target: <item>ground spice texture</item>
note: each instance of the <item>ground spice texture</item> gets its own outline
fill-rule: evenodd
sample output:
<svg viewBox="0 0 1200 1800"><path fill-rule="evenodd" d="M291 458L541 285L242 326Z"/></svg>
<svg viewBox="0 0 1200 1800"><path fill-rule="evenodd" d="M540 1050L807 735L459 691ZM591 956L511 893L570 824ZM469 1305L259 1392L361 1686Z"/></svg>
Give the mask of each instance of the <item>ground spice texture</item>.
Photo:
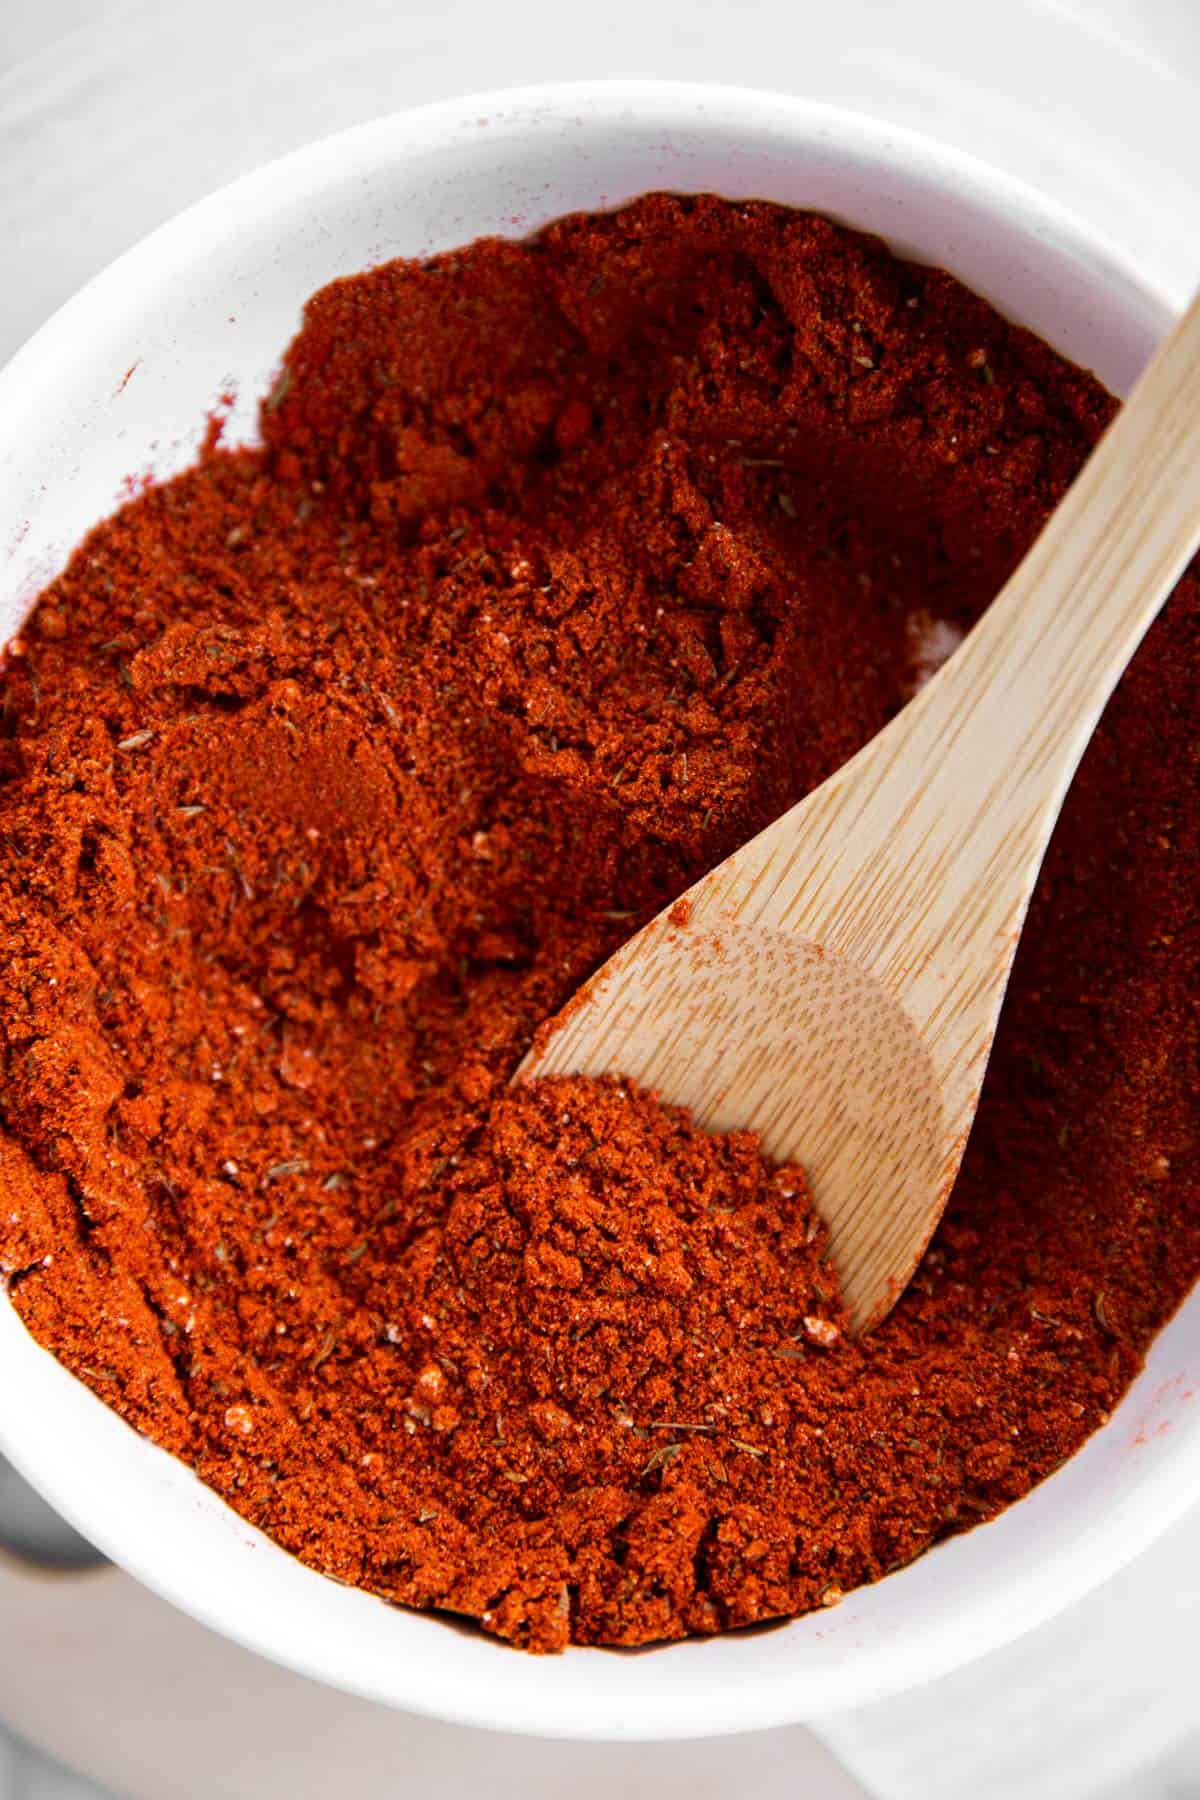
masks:
<svg viewBox="0 0 1200 1800"><path fill-rule="evenodd" d="M28 1329L109 1404L309 1565L408 1605L454 1609L526 1649L670 1640L826 1605L1022 1496L1101 1424L1200 1269L1196 1062L1200 639L1195 582L1183 581L1110 705L1066 804L1032 908L974 1134L948 1216L899 1307L865 1342L850 1340L800 1171L766 1167L750 1137L709 1138L625 1085L563 1081L506 1091L534 1029L623 938L714 861L831 772L903 704L923 663L976 619L1061 495L1113 409L1099 385L949 279L827 222L770 206L657 195L610 216L566 219L527 243L486 242L426 264L398 262L317 294L263 410L261 449L208 452L191 472L130 502L86 540L5 659L0 750L0 1267Z"/></svg>

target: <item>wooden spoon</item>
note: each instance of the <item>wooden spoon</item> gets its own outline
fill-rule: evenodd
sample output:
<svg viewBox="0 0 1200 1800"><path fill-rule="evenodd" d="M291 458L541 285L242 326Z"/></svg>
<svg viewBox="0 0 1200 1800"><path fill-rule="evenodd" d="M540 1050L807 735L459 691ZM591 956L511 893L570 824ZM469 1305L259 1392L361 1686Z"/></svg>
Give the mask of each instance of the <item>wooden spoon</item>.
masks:
<svg viewBox="0 0 1200 1800"><path fill-rule="evenodd" d="M1030 893L1070 779L1116 681L1200 540L1200 298L1165 342L1023 563L950 661L882 732L831 778L698 882L624 945L540 1035L518 1076L621 1073L688 1109L704 1128L754 1128L772 1158L804 1164L831 1237L843 1291L856 1328L881 1320L906 1285L943 1210L963 1154Z"/></svg>

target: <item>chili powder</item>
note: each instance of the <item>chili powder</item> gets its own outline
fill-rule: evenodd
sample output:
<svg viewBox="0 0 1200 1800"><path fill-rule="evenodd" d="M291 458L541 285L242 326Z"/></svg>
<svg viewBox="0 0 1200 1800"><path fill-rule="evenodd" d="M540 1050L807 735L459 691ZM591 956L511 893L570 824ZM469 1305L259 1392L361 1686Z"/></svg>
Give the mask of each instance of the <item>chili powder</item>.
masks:
<svg viewBox="0 0 1200 1800"><path fill-rule="evenodd" d="M927 661L973 623L1040 528L1114 409L1100 385L948 277L829 222L769 205L653 195L611 216L567 218L526 243L488 241L426 263L396 262L316 294L263 410L260 448L208 448L195 468L131 501L87 538L6 656L0 753L0 1268L28 1329L109 1404L309 1565L408 1605L456 1609L526 1649L668 1640L826 1605L1020 1497L1100 1426L1200 1269L1196 1086L1200 639L1195 581L1183 580L1114 696L1069 795L1028 918L977 1122L950 1209L907 1294L869 1339L851 1340L800 1170L769 1168L748 1135L711 1138L621 1082L506 1087L534 1029L640 921L840 764L903 704Z"/></svg>

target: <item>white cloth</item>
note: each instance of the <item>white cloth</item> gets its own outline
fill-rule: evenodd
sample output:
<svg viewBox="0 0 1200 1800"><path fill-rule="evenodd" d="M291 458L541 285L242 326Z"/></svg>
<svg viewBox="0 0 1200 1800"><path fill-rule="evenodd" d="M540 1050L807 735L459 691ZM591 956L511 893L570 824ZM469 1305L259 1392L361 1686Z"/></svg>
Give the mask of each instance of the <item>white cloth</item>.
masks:
<svg viewBox="0 0 1200 1800"><path fill-rule="evenodd" d="M402 0L108 0L0 0L0 360L88 276L169 214L243 170L312 138L384 112L455 93L546 79L637 75L726 81L803 92L927 130L1010 169L1107 229L1137 255L1146 274L1182 300L1200 277L1195 175L1200 147L1200 10L1192 0L609 0L591 9L554 0L444 0L420 10ZM1096 1800L1110 1791L1141 1800L1200 1794L1200 1753L1173 1766L1160 1758L1198 1724L1190 1624L1200 1592L1200 1516L1078 1608L1020 1643L918 1693L821 1723L820 1733L878 1800ZM816 1800L839 1800L850 1786L800 1732L732 1744L650 1749L622 1775L631 1788L660 1796L809 1793ZM544 1745L491 1750L476 1736L395 1718L402 1792L443 1791L446 1759L488 1793L552 1791L557 1770L586 1798L574 1761ZM83 1788L26 1758L0 1735L0 1800L82 1800ZM126 1707L160 1667L149 1626L121 1643ZM119 1783L129 1762L111 1740L125 1711L72 1751L88 1767ZM205 1800L297 1791L274 1785L262 1742L254 1769L205 1793ZM271 1691L302 1710L304 1685L270 1670ZM185 1791L166 1776L157 1792L143 1759L137 1792L156 1800ZM221 1646L232 1676L253 1686L252 1659ZM86 1656L77 1671L77 1713L88 1718ZM178 1617L144 1595L145 1619ZM0 1634L0 1666L24 1652ZM41 1742L64 1742L38 1713Z"/></svg>
<svg viewBox="0 0 1200 1800"><path fill-rule="evenodd" d="M1200 1793L1200 1688L1197 1678L1196 1622L1200 1588L1200 1514L1194 1513L1094 1594L1038 1631L921 1690L815 1723L817 1732L865 1787L882 1800L1106 1800L1188 1800Z"/></svg>

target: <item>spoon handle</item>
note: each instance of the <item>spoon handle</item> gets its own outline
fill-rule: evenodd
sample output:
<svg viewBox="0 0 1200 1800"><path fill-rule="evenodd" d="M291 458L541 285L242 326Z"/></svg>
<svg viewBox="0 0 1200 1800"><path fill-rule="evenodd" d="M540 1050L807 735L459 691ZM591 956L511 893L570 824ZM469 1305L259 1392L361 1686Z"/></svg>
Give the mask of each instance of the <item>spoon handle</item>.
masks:
<svg viewBox="0 0 1200 1800"><path fill-rule="evenodd" d="M942 814L960 814L972 837L996 814L1009 828L1028 820L1039 843L1049 835L1071 777L1112 690L1200 541L1200 302L1197 298L1170 334L1034 545L954 659L927 685L911 712L937 757L930 793Z"/></svg>
<svg viewBox="0 0 1200 1800"><path fill-rule="evenodd" d="M900 715L835 776L736 854L714 878L715 910L795 933L842 952L883 979L930 1042L945 1079L964 1096L977 1087L1027 901L1068 784L1114 684L1200 541L1200 305L1197 299L1171 333L1026 558L959 650Z"/></svg>

